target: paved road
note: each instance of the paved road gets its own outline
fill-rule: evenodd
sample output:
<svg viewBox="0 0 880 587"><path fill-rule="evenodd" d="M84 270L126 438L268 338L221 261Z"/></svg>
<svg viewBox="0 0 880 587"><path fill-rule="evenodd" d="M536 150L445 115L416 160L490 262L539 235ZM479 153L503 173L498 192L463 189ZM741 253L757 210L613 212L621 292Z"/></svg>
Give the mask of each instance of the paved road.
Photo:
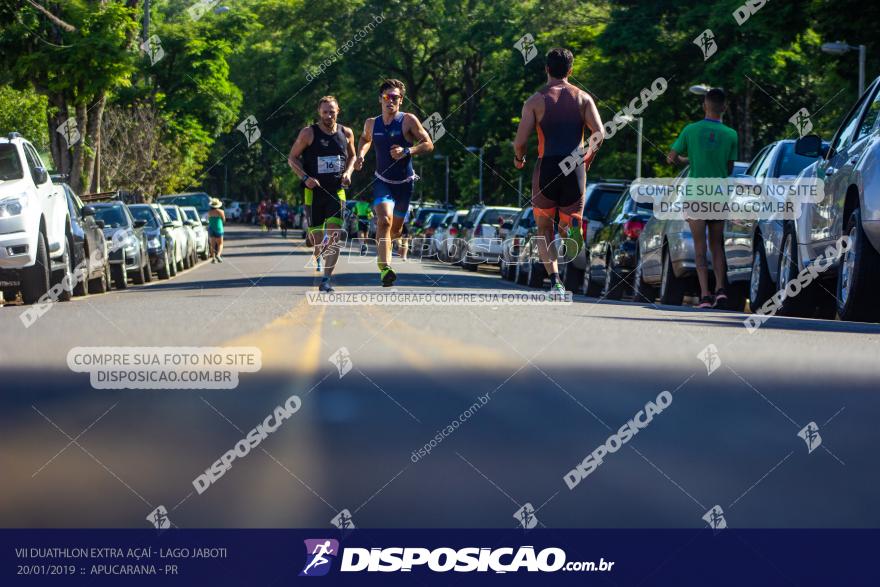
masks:
<svg viewBox="0 0 880 587"><path fill-rule="evenodd" d="M876 462L880 326L776 317L753 335L742 326L743 315L575 297L574 303L517 306L317 306L306 301L318 282L301 241L232 227L223 264L204 263L170 281L58 304L26 330L15 306L0 308L0 471L0 526L142 527L150 510L163 504L178 527L327 527L339 510L348 509L357 527L513 527L515 511L528 502L547 527L701 527L703 513L719 504L730 527L869 527L880 523L875 501L879 477ZM238 389L174 391L94 390L87 375L69 371L66 356L76 346L220 346L258 346L264 367L258 372L242 374ZM517 289L488 267L472 274L435 262L400 264L399 290ZM292 394L300 396L303 407L201 495L194 491L192 481ZM571 491L562 478L665 389L673 402ZM335 283L339 291L380 291L374 262L354 256L343 260ZM352 368L343 378L329 359L342 346L349 351ZM819 427L812 454L797 433L812 421ZM710 344L717 348L712 374L698 356Z"/></svg>

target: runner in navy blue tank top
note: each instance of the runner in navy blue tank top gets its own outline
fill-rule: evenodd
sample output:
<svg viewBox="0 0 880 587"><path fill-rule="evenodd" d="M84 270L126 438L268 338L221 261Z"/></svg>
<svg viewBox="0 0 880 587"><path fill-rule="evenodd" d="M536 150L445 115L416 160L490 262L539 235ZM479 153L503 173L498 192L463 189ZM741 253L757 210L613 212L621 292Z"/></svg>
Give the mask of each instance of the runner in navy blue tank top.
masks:
<svg viewBox="0 0 880 587"><path fill-rule="evenodd" d="M418 178L413 169L412 156L431 152L433 148L432 140L416 116L399 111L405 92L405 85L398 80L390 79L384 81L379 88L379 98L382 114L365 122L363 134L359 140L355 170L362 170L365 156L372 144L376 144L376 167L374 183L373 206L377 222L378 264L382 286L391 286L397 276L390 266L392 240L400 238L414 189L414 181Z"/></svg>

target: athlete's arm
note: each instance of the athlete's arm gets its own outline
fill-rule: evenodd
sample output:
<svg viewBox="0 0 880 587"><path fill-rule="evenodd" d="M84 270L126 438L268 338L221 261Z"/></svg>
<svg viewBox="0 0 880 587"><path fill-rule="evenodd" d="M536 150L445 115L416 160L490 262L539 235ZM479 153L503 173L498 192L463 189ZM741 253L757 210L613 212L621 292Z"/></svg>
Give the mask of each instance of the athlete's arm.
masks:
<svg viewBox="0 0 880 587"><path fill-rule="evenodd" d="M603 123L595 103L591 96L585 92L582 93L585 99L584 109L583 111L584 123L591 133L585 160L585 168L589 169L591 163L604 140L605 136ZM594 135L597 138L593 139Z"/></svg>
<svg viewBox="0 0 880 587"><path fill-rule="evenodd" d="M515 139L513 145L515 153L515 159L514 164L517 169L522 169L525 164L525 159L527 144L529 137L534 130L536 123L534 107L537 94L533 94L523 105L521 116Z"/></svg>
<svg viewBox="0 0 880 587"><path fill-rule="evenodd" d="M671 164L686 165L689 163L689 159L680 155L675 149L671 149L667 156L667 163ZM731 174L733 167L733 163L732 160L729 164Z"/></svg>
<svg viewBox="0 0 880 587"><path fill-rule="evenodd" d="M432 152L434 148L433 143L429 135L416 116L406 113L403 122L403 134L414 144L410 149L410 155L414 156L419 154ZM391 155L393 159L397 160L404 157L404 149L396 144L391 149Z"/></svg>
<svg viewBox="0 0 880 587"><path fill-rule="evenodd" d="M347 187L351 184L351 177L355 163L355 154L354 135L352 130L343 126L343 130L347 140L346 146L347 156L347 161L345 170L343 172L341 180L342 186Z"/></svg>
<svg viewBox="0 0 880 587"><path fill-rule="evenodd" d="M304 170L301 158L303 151L312 143L313 137L313 133L311 127L307 127L302 129L292 147L288 157L288 163L296 175L301 179L308 175ZM310 190L320 185L317 179L310 177L305 183Z"/></svg>
<svg viewBox="0 0 880 587"><path fill-rule="evenodd" d="M354 170L359 171L362 169L365 157L372 143L372 132L375 119L373 118L368 118L365 122L363 132L359 140L357 150L357 156L354 165Z"/></svg>

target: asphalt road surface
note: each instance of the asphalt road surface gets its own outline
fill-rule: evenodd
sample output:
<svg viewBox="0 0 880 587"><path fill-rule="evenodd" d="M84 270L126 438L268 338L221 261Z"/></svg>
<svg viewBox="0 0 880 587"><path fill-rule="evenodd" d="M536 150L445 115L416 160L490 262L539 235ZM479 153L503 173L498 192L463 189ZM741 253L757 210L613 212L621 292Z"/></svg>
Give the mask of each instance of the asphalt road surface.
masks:
<svg viewBox="0 0 880 587"><path fill-rule="evenodd" d="M876 527L880 522L877 506L880 326L776 317L752 335L742 326L743 314L574 297L574 302L511 306L314 305L305 298L319 283L302 240L231 226L222 265L204 262L174 279L57 304L27 329L19 318L25 307L0 307L0 524L4 527L149 527L146 515L162 504L177 527L326 527L344 509L357 527L518 527L517 511L527 504L540 525L551 527L706 527L702 516L718 505L730 527ZM99 390L66 363L72 347L228 346L260 348L262 368L242 375L235 390ZM495 267L471 273L435 262L398 263L397 291L528 290L499 279ZM301 408L200 494L192 482L292 395L300 397ZM671 403L570 490L563 477L666 390ZM344 254L334 282L339 292L389 292L379 287L374 259ZM817 429L808 442L797 434L812 422ZM331 361L342 346L350 362ZM714 344L708 366L699 356Z"/></svg>

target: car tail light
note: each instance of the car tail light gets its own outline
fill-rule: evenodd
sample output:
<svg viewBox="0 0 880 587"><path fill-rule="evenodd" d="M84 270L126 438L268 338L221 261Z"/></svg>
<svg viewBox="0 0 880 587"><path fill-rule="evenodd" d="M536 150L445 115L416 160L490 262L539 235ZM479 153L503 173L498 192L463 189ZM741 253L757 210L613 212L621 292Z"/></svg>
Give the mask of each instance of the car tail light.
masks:
<svg viewBox="0 0 880 587"><path fill-rule="evenodd" d="M483 229L483 225L481 224L482 225L478 225L474 231L474 237L478 237L482 236Z"/></svg>
<svg viewBox="0 0 880 587"><path fill-rule="evenodd" d="M644 221L636 219L632 219L625 222L623 229L624 235L633 240L637 239L641 233L645 225Z"/></svg>
<svg viewBox="0 0 880 587"><path fill-rule="evenodd" d="M454 236L457 235L458 231L456 228L450 228L448 232L450 236Z"/></svg>

